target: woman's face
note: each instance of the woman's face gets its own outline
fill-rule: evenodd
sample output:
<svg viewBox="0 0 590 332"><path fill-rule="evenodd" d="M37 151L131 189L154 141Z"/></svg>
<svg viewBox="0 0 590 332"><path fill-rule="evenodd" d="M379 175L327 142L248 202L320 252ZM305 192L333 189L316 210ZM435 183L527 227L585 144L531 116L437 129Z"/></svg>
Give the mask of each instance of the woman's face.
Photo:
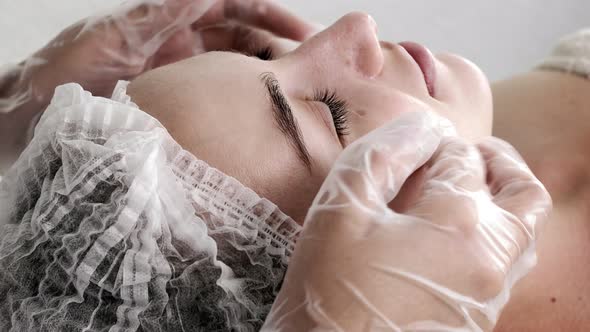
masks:
<svg viewBox="0 0 590 332"><path fill-rule="evenodd" d="M211 52L150 71L129 84L128 93L139 106L162 122L179 144L202 160L232 176L276 204L286 213L301 223L314 197L336 158L347 145L369 132L394 119L401 113L422 110L432 111L451 119L461 135L469 139L491 134L492 107L490 90L486 78L478 68L463 58L448 54L431 55L415 45L379 42L374 21L367 14L353 13L345 16L328 28L292 50L292 44L272 40L273 60L265 60L242 54L226 52Z"/></svg>

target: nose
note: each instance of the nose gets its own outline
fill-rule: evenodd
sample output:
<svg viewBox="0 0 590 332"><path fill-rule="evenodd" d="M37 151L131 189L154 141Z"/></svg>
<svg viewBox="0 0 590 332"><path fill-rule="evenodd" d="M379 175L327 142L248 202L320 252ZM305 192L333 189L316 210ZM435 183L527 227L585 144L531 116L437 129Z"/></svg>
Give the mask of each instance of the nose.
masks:
<svg viewBox="0 0 590 332"><path fill-rule="evenodd" d="M365 13L357 12L353 12L344 16L331 26L303 44L298 50L322 62L322 67L331 66L335 70L340 71L349 68L354 70L364 76L371 78L377 76L381 72L383 65L383 55L377 35L377 27L375 22L371 16Z"/></svg>

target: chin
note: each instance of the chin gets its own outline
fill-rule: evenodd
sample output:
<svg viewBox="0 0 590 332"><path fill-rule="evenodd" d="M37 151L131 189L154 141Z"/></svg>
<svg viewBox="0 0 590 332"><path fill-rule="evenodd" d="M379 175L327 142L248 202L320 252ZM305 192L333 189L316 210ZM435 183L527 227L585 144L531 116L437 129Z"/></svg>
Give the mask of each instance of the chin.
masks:
<svg viewBox="0 0 590 332"><path fill-rule="evenodd" d="M437 54L436 58L447 67L451 77L445 83L453 86L451 96L449 116L456 126L459 133L464 137L470 140L476 140L481 137L492 135L493 110L492 93L489 81L484 73L479 67L469 60L463 57L453 54L447 53Z"/></svg>

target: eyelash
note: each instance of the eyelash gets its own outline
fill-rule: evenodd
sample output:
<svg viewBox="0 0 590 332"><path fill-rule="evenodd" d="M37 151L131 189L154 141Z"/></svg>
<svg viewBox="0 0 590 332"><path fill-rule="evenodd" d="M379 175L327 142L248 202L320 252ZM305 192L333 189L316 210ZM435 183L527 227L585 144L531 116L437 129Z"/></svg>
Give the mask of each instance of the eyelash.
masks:
<svg viewBox="0 0 590 332"><path fill-rule="evenodd" d="M346 102L338 97L335 92L327 90L322 90L315 93L313 100L324 103L329 109L331 113L334 125L337 135L341 138L349 134L347 122L348 118L348 112Z"/></svg>
<svg viewBox="0 0 590 332"><path fill-rule="evenodd" d="M253 55L261 60L265 61L269 61L274 59L274 55L271 47L267 45L267 47L260 48L253 52Z"/></svg>

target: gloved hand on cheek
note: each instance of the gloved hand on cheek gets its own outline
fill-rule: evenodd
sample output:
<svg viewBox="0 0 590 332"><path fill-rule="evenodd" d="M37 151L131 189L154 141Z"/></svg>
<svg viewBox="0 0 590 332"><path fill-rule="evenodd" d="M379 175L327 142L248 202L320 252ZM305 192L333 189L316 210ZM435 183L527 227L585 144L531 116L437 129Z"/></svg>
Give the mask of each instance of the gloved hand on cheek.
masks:
<svg viewBox="0 0 590 332"><path fill-rule="evenodd" d="M445 134L446 123L430 113L406 113L392 123L376 130L345 149L328 176L309 211L288 270L284 285L268 317L265 327L267 331L323 330L348 331L393 330L491 331L514 286L536 263L535 242L551 207L551 198L511 146L495 138L485 138L478 146ZM402 206L396 212L388 203L400 195L400 190L410 175L421 167L420 189L393 206Z"/></svg>

